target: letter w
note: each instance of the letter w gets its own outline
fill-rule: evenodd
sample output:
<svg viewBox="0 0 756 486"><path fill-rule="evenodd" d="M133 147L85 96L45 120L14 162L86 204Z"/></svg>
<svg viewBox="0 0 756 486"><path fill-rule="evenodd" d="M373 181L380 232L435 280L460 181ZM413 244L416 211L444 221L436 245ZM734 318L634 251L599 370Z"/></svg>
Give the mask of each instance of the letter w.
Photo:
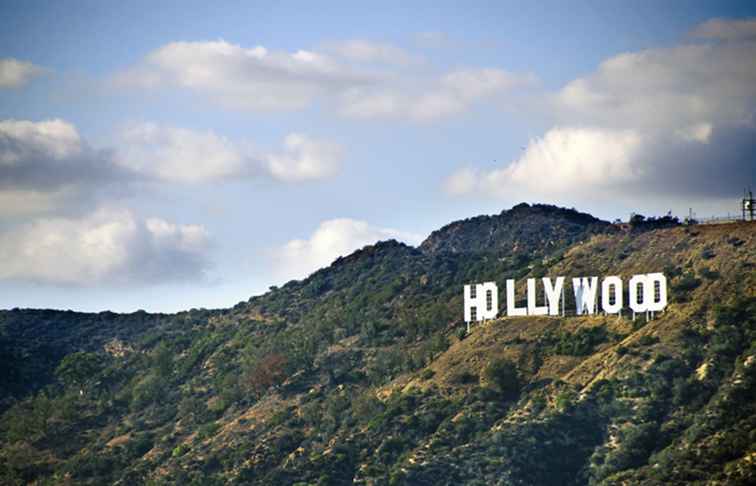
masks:
<svg viewBox="0 0 756 486"><path fill-rule="evenodd" d="M576 314L594 314L596 306L596 299L598 284L598 277L584 277L582 278L573 278L573 288L575 297L576 309Z"/></svg>

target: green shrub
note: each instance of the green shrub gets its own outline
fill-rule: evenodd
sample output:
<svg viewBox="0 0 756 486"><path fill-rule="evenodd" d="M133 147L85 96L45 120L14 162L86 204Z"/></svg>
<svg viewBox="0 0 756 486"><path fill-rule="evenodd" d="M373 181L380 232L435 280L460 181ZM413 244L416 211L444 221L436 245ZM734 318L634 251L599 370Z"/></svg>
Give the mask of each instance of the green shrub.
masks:
<svg viewBox="0 0 756 486"><path fill-rule="evenodd" d="M676 283L671 286L673 292L678 301L685 302L689 298L688 294L697 288L702 282L689 272L680 277Z"/></svg>
<svg viewBox="0 0 756 486"><path fill-rule="evenodd" d="M432 369L428 368L426 368L421 372L420 377L420 378L424 380L428 380L432 378L435 374L435 373Z"/></svg>
<svg viewBox="0 0 756 486"><path fill-rule="evenodd" d="M199 429L198 433L198 437L200 440L204 440L214 436L220 428L220 424L213 422L209 422L209 423L202 425Z"/></svg>
<svg viewBox="0 0 756 486"><path fill-rule="evenodd" d="M176 458L182 456L188 452L191 448L188 444L181 444L177 446L172 450L172 457Z"/></svg>
<svg viewBox="0 0 756 486"><path fill-rule="evenodd" d="M483 376L486 382L492 385L501 393L508 398L516 397L519 393L520 389L520 378L515 364L506 359L495 359L486 366L483 371Z"/></svg>
<svg viewBox="0 0 756 486"><path fill-rule="evenodd" d="M650 335L646 334L648 335L644 335L638 340L638 344L642 346L649 346L655 344L659 342L659 338L656 336Z"/></svg>
<svg viewBox="0 0 756 486"><path fill-rule="evenodd" d="M153 446L153 442L152 438L148 435L143 434L139 434L128 442L126 447L128 452L129 456L133 458L137 458L142 456L148 452Z"/></svg>
<svg viewBox="0 0 756 486"><path fill-rule="evenodd" d="M555 402L556 408L561 412L565 412L570 410L574 406L577 399L577 395L575 391L571 389L566 389L559 392L556 397Z"/></svg>
<svg viewBox="0 0 756 486"><path fill-rule="evenodd" d="M709 280L715 280L719 278L720 276L719 272L715 271L712 270L707 267L702 267L699 271L700 276Z"/></svg>
<svg viewBox="0 0 756 486"><path fill-rule="evenodd" d="M596 346L608 340L609 336L605 325L591 327L578 329L576 332L572 333L561 330L556 332L549 332L543 337L542 342L550 352L557 354L575 356L586 356L593 353Z"/></svg>
<svg viewBox="0 0 756 486"><path fill-rule="evenodd" d="M472 373L468 371L462 371L455 373L450 377L449 381L454 384L472 384L478 382L478 377Z"/></svg>
<svg viewBox="0 0 756 486"><path fill-rule="evenodd" d="M466 327L461 327L456 330L456 335L459 340L464 340L467 336L468 335Z"/></svg>

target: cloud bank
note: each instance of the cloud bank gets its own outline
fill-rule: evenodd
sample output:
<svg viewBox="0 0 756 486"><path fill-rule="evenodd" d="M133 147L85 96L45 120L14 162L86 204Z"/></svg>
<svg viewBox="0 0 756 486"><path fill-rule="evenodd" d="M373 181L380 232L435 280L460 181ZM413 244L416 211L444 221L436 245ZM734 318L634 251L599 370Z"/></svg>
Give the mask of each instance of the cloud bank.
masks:
<svg viewBox="0 0 756 486"><path fill-rule="evenodd" d="M90 206L101 200L111 200L126 193L131 185L141 182L196 184L233 179L266 178L288 183L328 179L339 173L344 154L343 148L336 143L297 133L287 135L279 149L266 151L254 150L251 142L234 142L211 131L199 131L148 123L132 124L122 130L116 146L106 150L94 150L80 135L75 126L63 120L55 119L46 121L0 120L0 203L0 215L24 215L68 207Z"/></svg>
<svg viewBox="0 0 756 486"><path fill-rule="evenodd" d="M57 285L127 285L202 278L208 265L209 236L202 226L174 224L159 218L141 218L130 211L116 208L131 191L149 190L139 184L199 184L250 178L266 178L288 184L330 178L339 172L344 150L338 144L301 134L291 134L285 137L280 148L268 151L255 150L210 131L197 131L148 123L133 124L122 130L116 146L107 150L94 150L81 136L75 126L63 120L55 119L46 121L0 120L0 213L5 219L0 235L0 279L18 280Z"/></svg>
<svg viewBox="0 0 756 486"><path fill-rule="evenodd" d="M208 244L208 234L201 225L177 225L158 218L140 219L128 210L101 209L83 218L57 218L41 219L0 233L0 279L16 280L47 284L85 286L105 284L111 285L150 284L179 280L202 278L208 265L205 255Z"/></svg>
<svg viewBox="0 0 756 486"><path fill-rule="evenodd" d="M55 119L39 122L20 120L0 120L0 201L6 203L1 205L0 214L5 216L22 215L62 208L89 205L107 192L117 192L121 190L112 186L114 182L129 183L135 175L115 164L109 151L94 150L83 140L74 126L64 120Z"/></svg>
<svg viewBox="0 0 756 486"><path fill-rule="evenodd" d="M499 197L545 196L610 197L708 198L736 198L743 186L756 182L756 42L749 39L750 22L716 20L701 25L695 32L706 38L727 38L729 42L714 42L653 49L617 55L602 62L594 72L570 82L556 93L544 95L552 111L555 125L544 134L530 141L522 154L506 165L492 170L463 167L444 180L443 188L448 194L458 196L476 193Z"/></svg>
<svg viewBox="0 0 756 486"><path fill-rule="evenodd" d="M340 145L331 141L316 139L305 134L292 133L285 137L281 149L272 151L255 150L251 141L236 143L211 131L198 131L149 123L140 123L128 126L120 133L120 142L115 156L118 164L151 179L177 183L198 183L232 179L241 179L255 177L267 177L285 183L326 179L334 176L339 172L344 153Z"/></svg>
<svg viewBox="0 0 756 486"><path fill-rule="evenodd" d="M467 110L476 102L502 95L515 87L534 82L533 75L512 73L494 68L452 70L439 76L415 68L422 64L406 51L392 45L361 40L353 40L327 44L321 50L275 51L262 46L247 48L221 40L209 42L176 42L167 44L150 53L136 66L115 76L117 86L144 88L177 87L207 96L227 108L254 111L286 111L306 109L320 103L345 117L362 119L391 118L425 121L447 117Z"/></svg>

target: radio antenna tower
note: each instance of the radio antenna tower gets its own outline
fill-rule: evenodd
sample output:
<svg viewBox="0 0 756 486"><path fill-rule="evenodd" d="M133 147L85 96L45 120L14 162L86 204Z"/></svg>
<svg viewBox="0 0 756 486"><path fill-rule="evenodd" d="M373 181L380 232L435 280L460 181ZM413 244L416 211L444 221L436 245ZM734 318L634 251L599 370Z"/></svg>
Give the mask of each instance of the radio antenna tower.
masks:
<svg viewBox="0 0 756 486"><path fill-rule="evenodd" d="M754 216L756 213L756 202L753 197L752 190L744 191L744 197L742 201L742 208L743 220L754 221Z"/></svg>

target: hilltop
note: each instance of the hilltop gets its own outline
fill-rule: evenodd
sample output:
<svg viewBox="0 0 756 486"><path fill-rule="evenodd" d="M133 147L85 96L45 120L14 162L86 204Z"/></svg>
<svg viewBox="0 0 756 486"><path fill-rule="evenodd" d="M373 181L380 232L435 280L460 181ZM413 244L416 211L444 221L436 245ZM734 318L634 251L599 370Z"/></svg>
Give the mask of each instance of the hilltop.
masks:
<svg viewBox="0 0 756 486"><path fill-rule="evenodd" d="M628 230L571 209L523 204L498 214L455 222L433 232L417 249L392 240L365 247L300 281L292 281L230 309L154 315L17 310L0 312L0 361L3 365L0 476L6 484L253 484L576 484L752 484L756 475L756 271L756 223L741 223ZM502 318L474 326L467 336L462 321L462 284L546 276L629 275L663 270L670 282L670 306L655 319L606 316Z"/></svg>
<svg viewBox="0 0 756 486"><path fill-rule="evenodd" d="M615 227L586 213L551 205L522 203L497 215L489 216L485 215L451 223L432 233L420 246L420 250L428 254L451 253L489 253L503 255L521 254L530 256L541 255L551 250L563 248L594 234L616 231Z"/></svg>

